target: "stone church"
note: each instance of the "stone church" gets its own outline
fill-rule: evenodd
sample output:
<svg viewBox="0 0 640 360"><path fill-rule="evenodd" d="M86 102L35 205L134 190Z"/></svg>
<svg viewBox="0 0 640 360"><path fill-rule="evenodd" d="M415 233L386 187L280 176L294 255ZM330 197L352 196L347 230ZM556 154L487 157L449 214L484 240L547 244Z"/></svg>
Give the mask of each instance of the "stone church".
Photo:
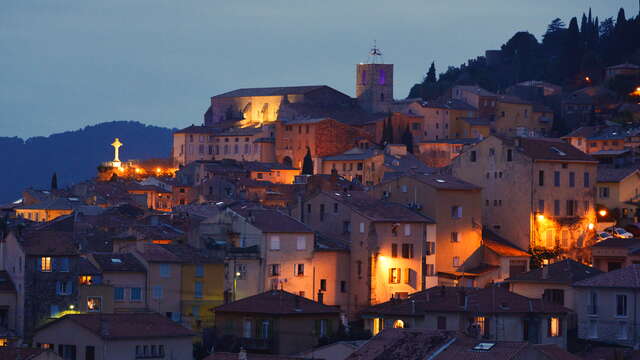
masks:
<svg viewBox="0 0 640 360"><path fill-rule="evenodd" d="M326 85L237 89L211 97L210 105L205 113L203 126L193 125L174 133L173 158L175 166L185 165L196 160L218 160L227 158L243 161L284 162L299 168L307 149L311 151L315 167L320 168L321 156L335 155L361 145L364 140L375 144L378 135L376 126L393 111L393 64L373 63L356 65L355 99ZM309 131L310 123L321 123L320 119L335 121L332 126L349 135L325 145L321 150L317 145L321 142L306 137L317 137L323 132ZM292 149L286 145L279 146L283 138L296 136L296 148ZM295 124L295 133L283 134L284 131L292 131Z"/></svg>

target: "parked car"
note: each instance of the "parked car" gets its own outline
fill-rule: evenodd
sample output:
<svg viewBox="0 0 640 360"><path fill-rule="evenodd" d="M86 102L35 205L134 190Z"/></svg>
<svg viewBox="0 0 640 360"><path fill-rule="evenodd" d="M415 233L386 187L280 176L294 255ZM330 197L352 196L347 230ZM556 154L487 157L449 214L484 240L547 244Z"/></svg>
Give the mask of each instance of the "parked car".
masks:
<svg viewBox="0 0 640 360"><path fill-rule="evenodd" d="M634 236L633 234L620 227L610 227L605 229L605 231L609 233L615 237L622 238L633 238Z"/></svg>
<svg viewBox="0 0 640 360"><path fill-rule="evenodd" d="M604 241L613 237L610 233L606 232L599 232L597 233L596 234L596 242Z"/></svg>
<svg viewBox="0 0 640 360"><path fill-rule="evenodd" d="M629 224L623 228L634 235L634 237L640 238L640 224L636 223L634 224Z"/></svg>

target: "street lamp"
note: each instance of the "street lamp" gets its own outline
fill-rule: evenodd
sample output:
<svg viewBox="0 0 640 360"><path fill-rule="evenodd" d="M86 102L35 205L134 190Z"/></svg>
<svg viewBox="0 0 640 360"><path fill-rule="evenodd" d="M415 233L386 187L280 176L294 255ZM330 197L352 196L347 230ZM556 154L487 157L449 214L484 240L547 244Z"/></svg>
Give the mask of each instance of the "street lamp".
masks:
<svg viewBox="0 0 640 360"><path fill-rule="evenodd" d="M237 280L241 274L240 272L235 272L234 276L233 289L233 299L235 302L236 298L237 282Z"/></svg>
<svg viewBox="0 0 640 360"><path fill-rule="evenodd" d="M602 209L598 211L599 215L603 217L607 215L607 211L604 209Z"/></svg>

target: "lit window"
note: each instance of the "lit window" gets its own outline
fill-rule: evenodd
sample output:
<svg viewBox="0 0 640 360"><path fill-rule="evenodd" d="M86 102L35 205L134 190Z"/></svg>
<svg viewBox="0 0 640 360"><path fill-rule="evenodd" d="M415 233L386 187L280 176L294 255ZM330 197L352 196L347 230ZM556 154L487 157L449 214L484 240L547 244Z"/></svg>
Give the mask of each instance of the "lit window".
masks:
<svg viewBox="0 0 640 360"><path fill-rule="evenodd" d="M4 347L8 346L8 339L4 338L0 338L0 347Z"/></svg>
<svg viewBox="0 0 640 360"><path fill-rule="evenodd" d="M93 283L93 281L92 276L80 276L79 283L82 285L92 285Z"/></svg>
<svg viewBox="0 0 640 360"><path fill-rule="evenodd" d="M548 332L550 337L557 337L561 336L561 320L557 317L551 317L549 320L549 332Z"/></svg>
<svg viewBox="0 0 640 360"><path fill-rule="evenodd" d="M399 320L395 320L393 324L393 328L404 328L405 326L404 327L404 323L403 321L398 319Z"/></svg>
<svg viewBox="0 0 640 360"><path fill-rule="evenodd" d="M478 327L479 334L482 336L483 336L487 335L485 333L486 328L485 325L485 317L475 317L474 321L474 325Z"/></svg>
<svg viewBox="0 0 640 360"><path fill-rule="evenodd" d="M52 270L52 266L51 257L41 257L40 260L40 266L41 272L51 272Z"/></svg>
<svg viewBox="0 0 640 360"><path fill-rule="evenodd" d="M102 298L100 297L88 297L87 300L87 310L90 312L100 312L101 310L101 306Z"/></svg>
<svg viewBox="0 0 640 360"><path fill-rule="evenodd" d="M406 236L410 236L411 234L411 224L404 224L404 235Z"/></svg>

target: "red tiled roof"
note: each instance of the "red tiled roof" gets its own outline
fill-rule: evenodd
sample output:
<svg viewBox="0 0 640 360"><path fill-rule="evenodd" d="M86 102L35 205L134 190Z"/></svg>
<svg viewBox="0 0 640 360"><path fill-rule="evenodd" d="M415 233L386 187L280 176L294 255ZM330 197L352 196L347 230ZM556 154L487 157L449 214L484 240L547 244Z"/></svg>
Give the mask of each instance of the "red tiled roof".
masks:
<svg viewBox="0 0 640 360"><path fill-rule="evenodd" d="M413 178L422 183L437 189L446 190L481 190L481 187L470 183L450 175L425 173L408 173L384 182L382 183L387 183L392 182L400 178L407 177Z"/></svg>
<svg viewBox="0 0 640 360"><path fill-rule="evenodd" d="M47 231L33 231L27 232L22 235L22 241L21 245L26 254L35 256L40 255L58 256L71 255L77 255L78 251L73 238L73 234L69 232Z"/></svg>
<svg viewBox="0 0 640 360"><path fill-rule="evenodd" d="M34 348L22 348L0 347L0 360L30 360L34 359L38 356L51 350L38 349ZM47 359L53 359L58 357L54 355L56 357L47 357Z"/></svg>
<svg viewBox="0 0 640 360"><path fill-rule="evenodd" d="M547 359L556 360L582 360L582 358L570 353L556 345L548 344L543 345L541 344L533 345L533 348L543 354Z"/></svg>
<svg viewBox="0 0 640 360"><path fill-rule="evenodd" d="M231 303L219 306L213 310L217 313L225 312L244 313L253 313L283 315L322 314L339 314L340 310L336 307L324 305L306 298L281 290L273 290L235 301Z"/></svg>
<svg viewBox="0 0 640 360"><path fill-rule="evenodd" d="M250 219L249 221L251 224L265 233L310 233L314 232L308 226L292 217L277 210L271 209L258 208L250 205L243 205L232 207L232 210L245 218Z"/></svg>
<svg viewBox="0 0 640 360"><path fill-rule="evenodd" d="M368 360L387 359L420 360L426 359L450 341L455 338L455 333L442 331L421 329L400 329L390 328L384 330L368 341L355 352L345 359L348 360Z"/></svg>
<svg viewBox="0 0 640 360"><path fill-rule="evenodd" d="M177 323L160 314L154 313L122 313L118 314L95 313L91 314L74 314L66 315L41 327L41 329L50 325L50 324L62 321L71 321L84 328L103 339L115 340L120 339L181 337L190 337L195 336L193 332Z"/></svg>
<svg viewBox="0 0 640 360"><path fill-rule="evenodd" d="M349 192L322 192L327 196L347 206L359 214L368 218L373 221L386 222L411 222L436 223L433 219L422 215L401 204L375 199L366 192L358 191L353 191Z"/></svg>
<svg viewBox="0 0 640 360"><path fill-rule="evenodd" d="M115 253L111 254L92 254L92 256L102 271L109 272L135 272L146 273L146 269L134 255L129 253Z"/></svg>
<svg viewBox="0 0 640 360"><path fill-rule="evenodd" d="M571 161L590 162L597 163L597 160L568 143L560 139L550 138L530 138L522 137L513 139L501 138L503 142L516 147L518 151L534 160L543 161Z"/></svg>
<svg viewBox="0 0 640 360"><path fill-rule="evenodd" d="M582 264L570 259L568 259L545 266L545 268L535 269L528 272L514 275L507 279L505 281L516 282L542 282L570 284L588 278L595 276L602 273L601 271L595 268Z"/></svg>
<svg viewBox="0 0 640 360"><path fill-rule="evenodd" d="M573 283L574 286L589 287L602 287L625 288L640 288L640 265L634 265L627 266L627 267L604 273Z"/></svg>
<svg viewBox="0 0 640 360"><path fill-rule="evenodd" d="M423 316L427 312L461 312L466 311L482 313L526 313L530 312L545 313L565 313L570 311L565 307L538 299L531 299L509 291L501 287L481 288L466 288L437 286L426 290L412 294L407 299L390 301L367 308L361 313L366 314L379 314L413 316ZM461 305L461 296L466 296L466 305Z"/></svg>
<svg viewBox="0 0 640 360"><path fill-rule="evenodd" d="M304 360L307 358L289 356L281 355L257 354L252 353L247 355L247 360ZM240 359L238 353L219 352L209 355L202 360L236 360ZM320 360L324 359L315 358L313 359ZM329 358L325 360L330 360Z"/></svg>
<svg viewBox="0 0 640 360"><path fill-rule="evenodd" d="M144 246L144 252L137 252L142 258L149 262L177 263L181 263L185 261L168 250L157 244L150 243L146 243Z"/></svg>

